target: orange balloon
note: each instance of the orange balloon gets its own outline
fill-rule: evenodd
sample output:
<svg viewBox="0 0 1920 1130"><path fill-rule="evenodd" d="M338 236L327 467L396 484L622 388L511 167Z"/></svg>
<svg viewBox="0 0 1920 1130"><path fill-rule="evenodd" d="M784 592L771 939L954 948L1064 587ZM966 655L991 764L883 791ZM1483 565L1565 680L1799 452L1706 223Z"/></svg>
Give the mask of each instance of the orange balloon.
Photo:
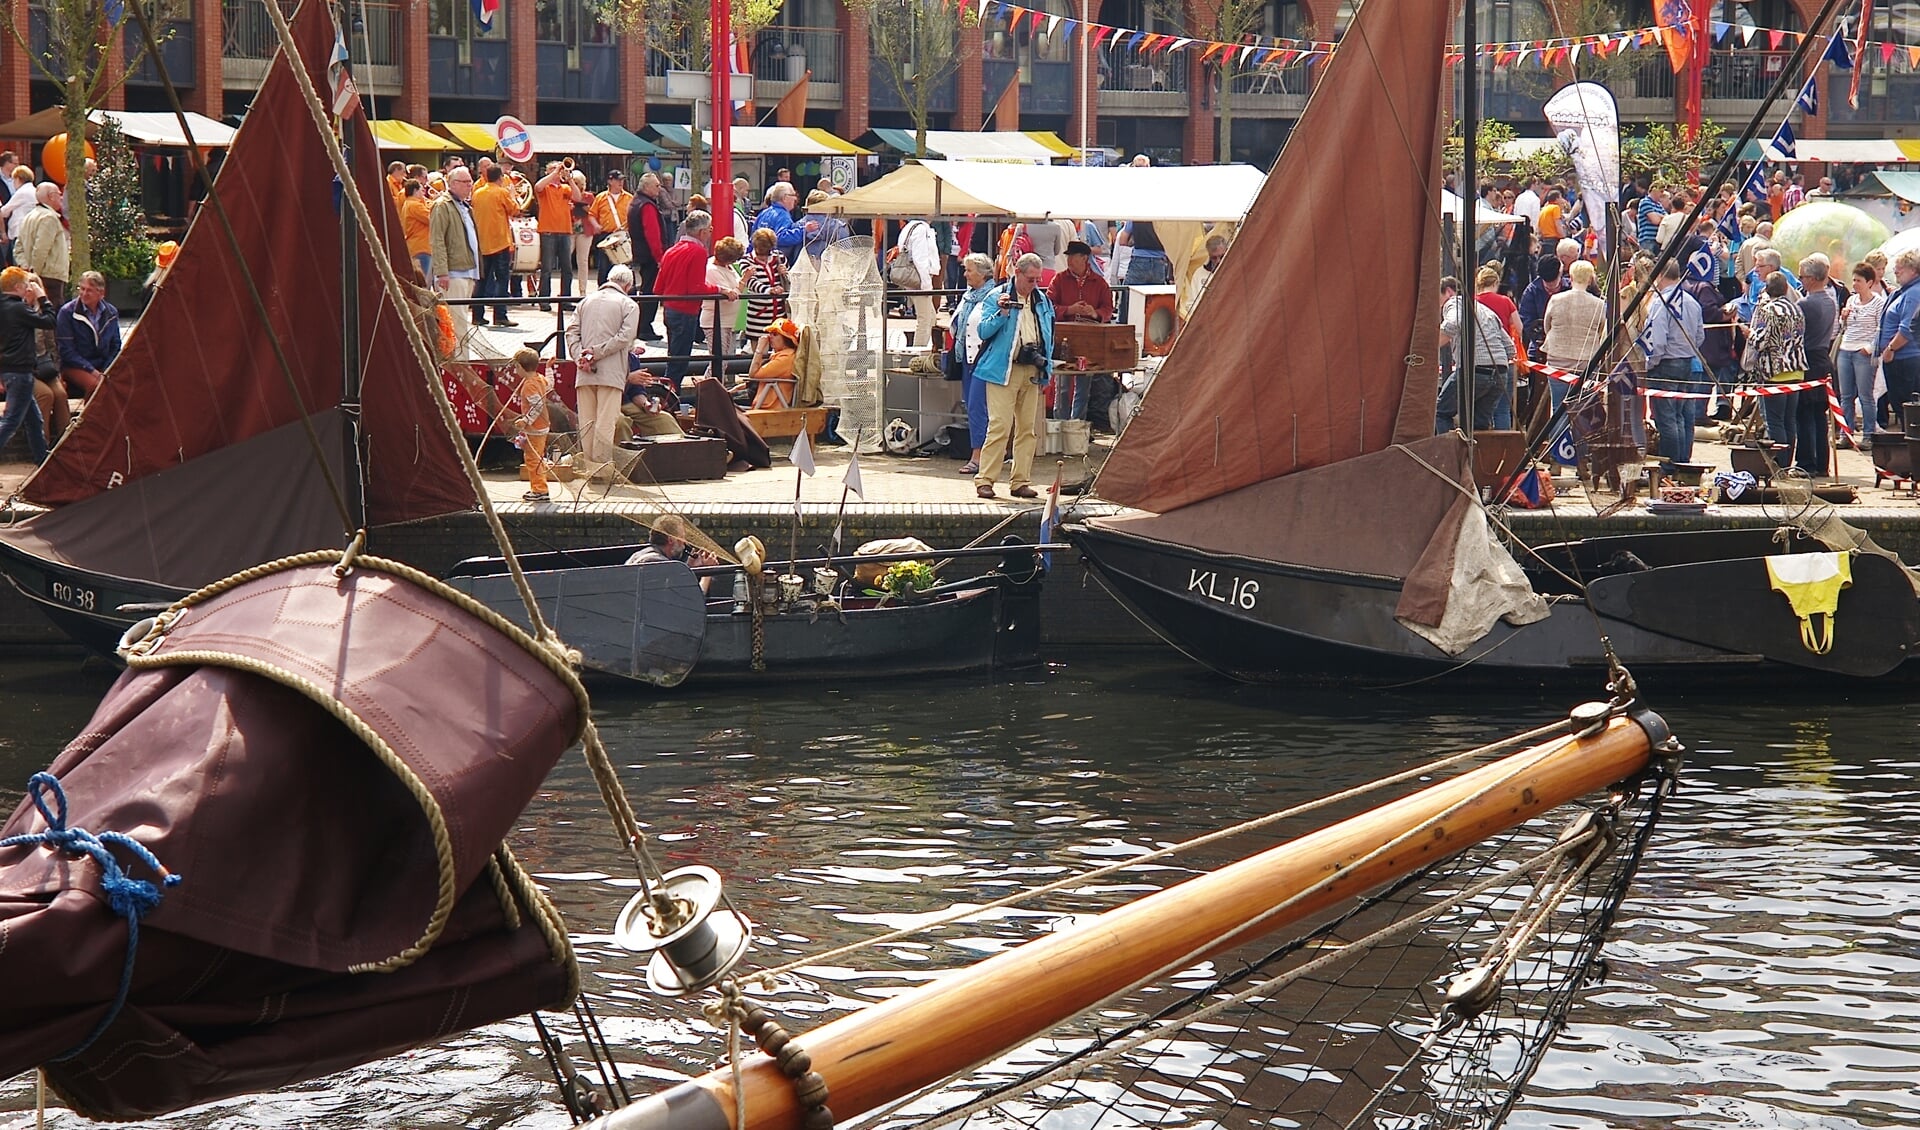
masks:
<svg viewBox="0 0 1920 1130"><path fill-rule="evenodd" d="M53 183L64 186L67 182L68 176L66 165L68 138L67 134L63 133L50 137L42 148L41 161L48 179ZM88 159L97 156L92 142L85 142L85 154Z"/></svg>

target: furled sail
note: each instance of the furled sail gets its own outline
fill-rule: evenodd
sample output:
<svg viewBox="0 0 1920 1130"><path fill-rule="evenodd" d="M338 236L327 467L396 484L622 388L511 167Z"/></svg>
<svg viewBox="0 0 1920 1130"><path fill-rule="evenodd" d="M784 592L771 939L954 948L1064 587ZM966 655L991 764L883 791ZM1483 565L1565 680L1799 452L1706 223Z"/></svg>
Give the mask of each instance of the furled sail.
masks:
<svg viewBox="0 0 1920 1130"><path fill-rule="evenodd" d="M196 216L173 267L82 417L23 491L28 500L55 508L110 498L118 487L226 448L340 405L343 393L343 294L336 180L284 54L276 57L220 172L218 186L240 247L237 256L208 206ZM380 286L365 240L359 246L359 353L362 376L366 520L377 526L468 509L475 505L398 319L409 315ZM367 123L358 111L344 123L358 190L388 229L386 244L401 278L413 277ZM326 6L309 0L294 17L293 30L305 64L319 89L326 90L325 65L335 37ZM286 352L298 401L280 371L271 345L276 338ZM268 321L259 321L246 282L249 271L266 305ZM104 572L135 575L114 560L82 563ZM304 434L287 437L312 462ZM202 503L220 508L217 490ZM265 547L258 560L288 547Z"/></svg>
<svg viewBox="0 0 1920 1130"><path fill-rule="evenodd" d="M1445 45L1452 5L1362 3L1208 291L1097 480L1096 493L1105 500L1160 513L1280 476L1338 462L1432 435L1437 379L1439 205Z"/></svg>

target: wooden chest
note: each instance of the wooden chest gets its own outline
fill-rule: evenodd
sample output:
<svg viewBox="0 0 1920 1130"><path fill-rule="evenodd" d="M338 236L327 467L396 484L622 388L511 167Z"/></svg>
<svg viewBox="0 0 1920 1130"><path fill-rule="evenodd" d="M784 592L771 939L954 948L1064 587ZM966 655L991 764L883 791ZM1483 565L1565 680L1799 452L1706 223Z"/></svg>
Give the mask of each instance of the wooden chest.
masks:
<svg viewBox="0 0 1920 1130"><path fill-rule="evenodd" d="M728 449L725 440L713 437L665 436L661 437L636 437L621 446L621 463L630 452L640 456L626 469L629 480L641 485L719 479L726 475Z"/></svg>
<svg viewBox="0 0 1920 1130"><path fill-rule="evenodd" d="M1078 359L1084 357L1086 361L1085 372L1129 371L1138 368L1140 352L1137 327L1129 324L1100 324L1057 321L1054 328L1056 371L1062 372L1079 369Z"/></svg>

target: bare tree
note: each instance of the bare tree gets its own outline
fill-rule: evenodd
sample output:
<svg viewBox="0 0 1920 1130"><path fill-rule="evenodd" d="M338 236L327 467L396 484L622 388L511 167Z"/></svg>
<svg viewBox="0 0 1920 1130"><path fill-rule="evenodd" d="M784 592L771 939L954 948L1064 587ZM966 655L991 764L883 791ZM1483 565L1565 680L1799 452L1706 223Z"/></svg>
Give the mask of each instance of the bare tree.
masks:
<svg viewBox="0 0 1920 1130"><path fill-rule="evenodd" d="M915 125L915 156L924 158L932 97L959 66L961 32L978 25L978 13L970 3L941 4L931 0L845 0L848 9L866 24L872 56L902 99Z"/></svg>
<svg viewBox="0 0 1920 1130"><path fill-rule="evenodd" d="M62 117L68 139L64 172L69 185L85 185L87 117L146 60L145 48L131 50L117 73L110 67L112 38L133 25L136 4L155 30L156 41L165 41L164 25L181 14L182 0L43 0L32 7L10 3L0 6L0 19L39 73L63 92ZM70 278L91 268L92 227L86 191L77 191L67 194L67 217L70 228ZM43 13L48 44L44 53L33 50L30 24L34 11ZM27 20L15 20L19 12L27 12Z"/></svg>
<svg viewBox="0 0 1920 1130"><path fill-rule="evenodd" d="M1164 22L1177 30L1177 34L1207 41L1240 44L1250 36L1264 32L1267 14L1272 6L1271 0L1153 0L1151 10ZM1231 160L1233 119L1232 110L1233 82L1253 71L1240 69L1239 63L1242 53L1236 48L1215 53L1209 61L1216 67L1218 80L1215 99L1218 125L1217 163L1226 163ZM1195 62L1194 82L1205 81L1205 65Z"/></svg>
<svg viewBox="0 0 1920 1130"><path fill-rule="evenodd" d="M644 37L648 47L664 56L675 69L701 71L706 63L725 68L725 59L711 60L711 5L709 0L597 0L600 17L623 35ZM745 44L776 20L784 0L731 0L730 21L735 36ZM690 174L695 187L703 183L703 161L698 130L690 130Z"/></svg>

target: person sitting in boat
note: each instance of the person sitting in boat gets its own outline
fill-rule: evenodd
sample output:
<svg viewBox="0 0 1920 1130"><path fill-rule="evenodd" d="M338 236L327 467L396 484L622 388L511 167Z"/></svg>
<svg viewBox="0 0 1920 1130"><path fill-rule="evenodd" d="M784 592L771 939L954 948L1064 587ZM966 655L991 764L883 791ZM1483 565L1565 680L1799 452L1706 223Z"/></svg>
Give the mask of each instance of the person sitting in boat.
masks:
<svg viewBox="0 0 1920 1130"><path fill-rule="evenodd" d="M782 409L795 407L797 349L801 331L791 318L783 318L774 322L756 346L748 375L748 381L753 390L751 407L755 409Z"/></svg>
<svg viewBox="0 0 1920 1130"><path fill-rule="evenodd" d="M689 543L691 528L684 518L674 514L668 514L656 519L649 531L649 540L647 545L630 556L624 564L631 565L655 564L670 561L679 561L693 568L712 567L720 564L718 557L710 552L693 548ZM708 591L712 577L700 577L702 592Z"/></svg>

